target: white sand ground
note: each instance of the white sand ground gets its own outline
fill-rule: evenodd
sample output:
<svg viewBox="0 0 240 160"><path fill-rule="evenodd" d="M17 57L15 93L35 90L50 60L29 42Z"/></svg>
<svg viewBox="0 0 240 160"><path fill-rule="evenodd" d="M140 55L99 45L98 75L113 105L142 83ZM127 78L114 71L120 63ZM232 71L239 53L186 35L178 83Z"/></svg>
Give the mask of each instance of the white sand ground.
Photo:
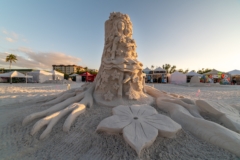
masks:
<svg viewBox="0 0 240 160"><path fill-rule="evenodd" d="M125 160L139 159L136 153L128 144L124 142L122 135L108 135L104 133L96 133L95 130L101 120L111 115L111 108L100 106L96 104L91 108L86 110L84 114L80 115L68 133L62 132L62 126L66 117L60 120L48 137L40 141L39 138L40 134L45 128L41 129L36 135L32 136L29 134L33 125L37 120L23 127L21 123L24 117L32 113L43 110L51 106L41 107L41 103L36 103L37 99L42 96L46 96L50 97L67 89L67 85L53 84L0 84L0 159L37 159L41 160L46 159L89 159L93 160L106 159L127 159ZM227 151L198 139L185 130L178 133L176 139L170 139L158 137L153 145L143 150L140 159L162 159L166 160L171 159L215 159L230 160L239 158ZM181 95L187 98L196 99L204 99L220 101L227 103L231 105L240 106L240 86L201 87L187 87L168 84L154 84L154 87L166 92ZM81 83L75 83L71 84L72 88L81 86ZM159 110L159 113L166 114Z"/></svg>

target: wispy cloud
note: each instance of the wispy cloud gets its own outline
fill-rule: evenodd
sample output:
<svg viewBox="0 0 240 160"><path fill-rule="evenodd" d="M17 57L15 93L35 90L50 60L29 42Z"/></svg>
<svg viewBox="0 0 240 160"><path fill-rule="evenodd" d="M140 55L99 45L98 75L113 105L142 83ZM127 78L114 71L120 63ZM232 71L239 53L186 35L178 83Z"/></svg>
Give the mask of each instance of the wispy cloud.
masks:
<svg viewBox="0 0 240 160"><path fill-rule="evenodd" d="M9 42L14 42L15 40L11 38L7 37L5 39Z"/></svg>
<svg viewBox="0 0 240 160"><path fill-rule="evenodd" d="M51 70L53 64L56 64L72 65L72 64L79 65L81 59L79 58L67 55L65 53L57 52L40 52L32 51L31 49L22 47L16 50L12 50L15 52L19 52L24 53L25 56L23 56L17 55L17 59L18 59L16 63L12 63L12 68L16 67L19 68L23 68L40 69ZM7 68L9 65L9 63L4 61L6 57L9 53L4 52L6 53L0 53L0 61L1 67L3 67Z"/></svg>
<svg viewBox="0 0 240 160"><path fill-rule="evenodd" d="M7 34L9 33L5 30L3 30L2 32L3 34Z"/></svg>
<svg viewBox="0 0 240 160"><path fill-rule="evenodd" d="M9 42L16 42L20 40L21 41L27 42L28 41L24 38L23 37L23 36L18 34L14 32L10 32L4 29L3 31L2 29L2 33L6 36L5 40Z"/></svg>

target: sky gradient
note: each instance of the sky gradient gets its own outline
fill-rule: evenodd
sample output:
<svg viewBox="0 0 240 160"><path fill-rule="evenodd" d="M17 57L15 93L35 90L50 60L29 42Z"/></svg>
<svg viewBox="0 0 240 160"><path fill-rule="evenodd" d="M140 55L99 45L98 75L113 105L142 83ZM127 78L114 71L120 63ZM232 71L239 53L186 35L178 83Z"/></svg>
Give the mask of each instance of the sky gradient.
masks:
<svg viewBox="0 0 240 160"><path fill-rule="evenodd" d="M98 69L100 65L100 61L104 45L104 23L108 18L110 13L119 11L129 15L133 24L133 37L137 44L138 60L144 64L144 68L153 65L156 67L168 63L172 65L176 65L178 69L198 70L204 68L214 68L221 71L227 72L234 69L240 69L240 1L204 0L193 1L191 0L150 1L144 0L119 1L107 0L88 0L83 1L79 0L72 1L54 0L43 0L39 1L21 0L0 0L0 68L8 68L10 64L5 62L5 58L7 54L12 53L17 55L19 59L16 64L12 63L12 68L29 68L51 70L53 64L75 64L94 69Z"/></svg>

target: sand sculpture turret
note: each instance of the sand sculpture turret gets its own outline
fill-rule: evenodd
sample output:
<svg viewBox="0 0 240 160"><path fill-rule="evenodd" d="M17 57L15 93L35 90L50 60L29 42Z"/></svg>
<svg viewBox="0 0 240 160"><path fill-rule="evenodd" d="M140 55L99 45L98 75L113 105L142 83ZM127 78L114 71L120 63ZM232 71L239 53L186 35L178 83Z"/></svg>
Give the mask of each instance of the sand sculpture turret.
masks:
<svg viewBox="0 0 240 160"><path fill-rule="evenodd" d="M87 110L87 107L92 107L93 103L96 107L107 106L112 110L113 116L107 117L101 121L97 127L97 131L102 131L112 133L122 133L125 140L139 155L142 149L152 144L158 135L169 138L174 138L177 132L182 128L189 131L195 136L201 139L230 151L240 157L239 147L240 149L240 124L239 111L226 104L209 101L189 99L173 94L162 92L144 84L144 79L142 71L142 63L137 60L136 43L132 37L132 24L128 15L117 12L113 12L105 23L105 42L99 72L94 82L83 85L79 88L68 90L58 95L51 97L45 97L37 101L45 102L41 105L46 106L53 105L50 108L30 115L24 118L23 125L24 125L36 119L39 119L32 128L31 135L33 135L40 130L43 126L47 126L39 138L44 139L51 131L57 122L66 115L69 114L63 125L63 131L68 132L77 117ZM201 115L206 115L215 119L219 124L204 119ZM154 107L157 107L167 113L168 116L159 114ZM151 106L155 100L155 106Z"/></svg>
<svg viewBox="0 0 240 160"><path fill-rule="evenodd" d="M151 103L153 99L147 95L144 91L145 79L143 76L142 68L143 64L137 60L136 43L132 36L132 24L128 15L120 13L113 12L105 23L105 41L104 48L102 56L100 69L97 77L95 81L96 84L95 88L94 97L98 103L110 106L115 106L117 102L117 104L121 104L130 103L129 99L130 100L138 100L136 101L132 101L132 103Z"/></svg>

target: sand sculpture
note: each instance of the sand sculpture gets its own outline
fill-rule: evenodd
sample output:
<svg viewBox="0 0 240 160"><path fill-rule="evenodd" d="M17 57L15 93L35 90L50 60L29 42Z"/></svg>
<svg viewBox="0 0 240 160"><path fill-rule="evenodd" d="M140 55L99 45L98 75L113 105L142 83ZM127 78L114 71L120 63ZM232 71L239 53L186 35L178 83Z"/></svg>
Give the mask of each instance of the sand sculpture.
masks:
<svg viewBox="0 0 240 160"><path fill-rule="evenodd" d="M162 92L144 84L145 80L142 73L142 63L137 60L136 43L132 37L132 24L128 15L117 12L113 12L105 23L105 43L98 75L93 83L87 83L80 88L67 90L52 99L46 98L41 100L46 101L43 105L54 105L46 110L32 114L24 118L23 125L40 118L33 127L31 133L33 135L40 130L43 126L47 126L39 138L44 139L51 131L54 125L65 115L69 114L63 125L63 131L67 132L78 116L87 110L86 107L91 107L93 103L116 108L112 108L113 116L107 117L100 122L97 128L98 131L104 131L110 133L122 133L125 140L139 155L143 148L151 145L154 141L157 135L170 138L174 137L177 132L182 128L189 131L195 136L208 142L223 148L239 156L240 140L240 122L239 113L230 106L201 100L194 101L177 95ZM154 100L158 108L168 113L169 117L160 114L150 105L154 104ZM216 122L205 120L203 115L207 115L215 118Z"/></svg>

